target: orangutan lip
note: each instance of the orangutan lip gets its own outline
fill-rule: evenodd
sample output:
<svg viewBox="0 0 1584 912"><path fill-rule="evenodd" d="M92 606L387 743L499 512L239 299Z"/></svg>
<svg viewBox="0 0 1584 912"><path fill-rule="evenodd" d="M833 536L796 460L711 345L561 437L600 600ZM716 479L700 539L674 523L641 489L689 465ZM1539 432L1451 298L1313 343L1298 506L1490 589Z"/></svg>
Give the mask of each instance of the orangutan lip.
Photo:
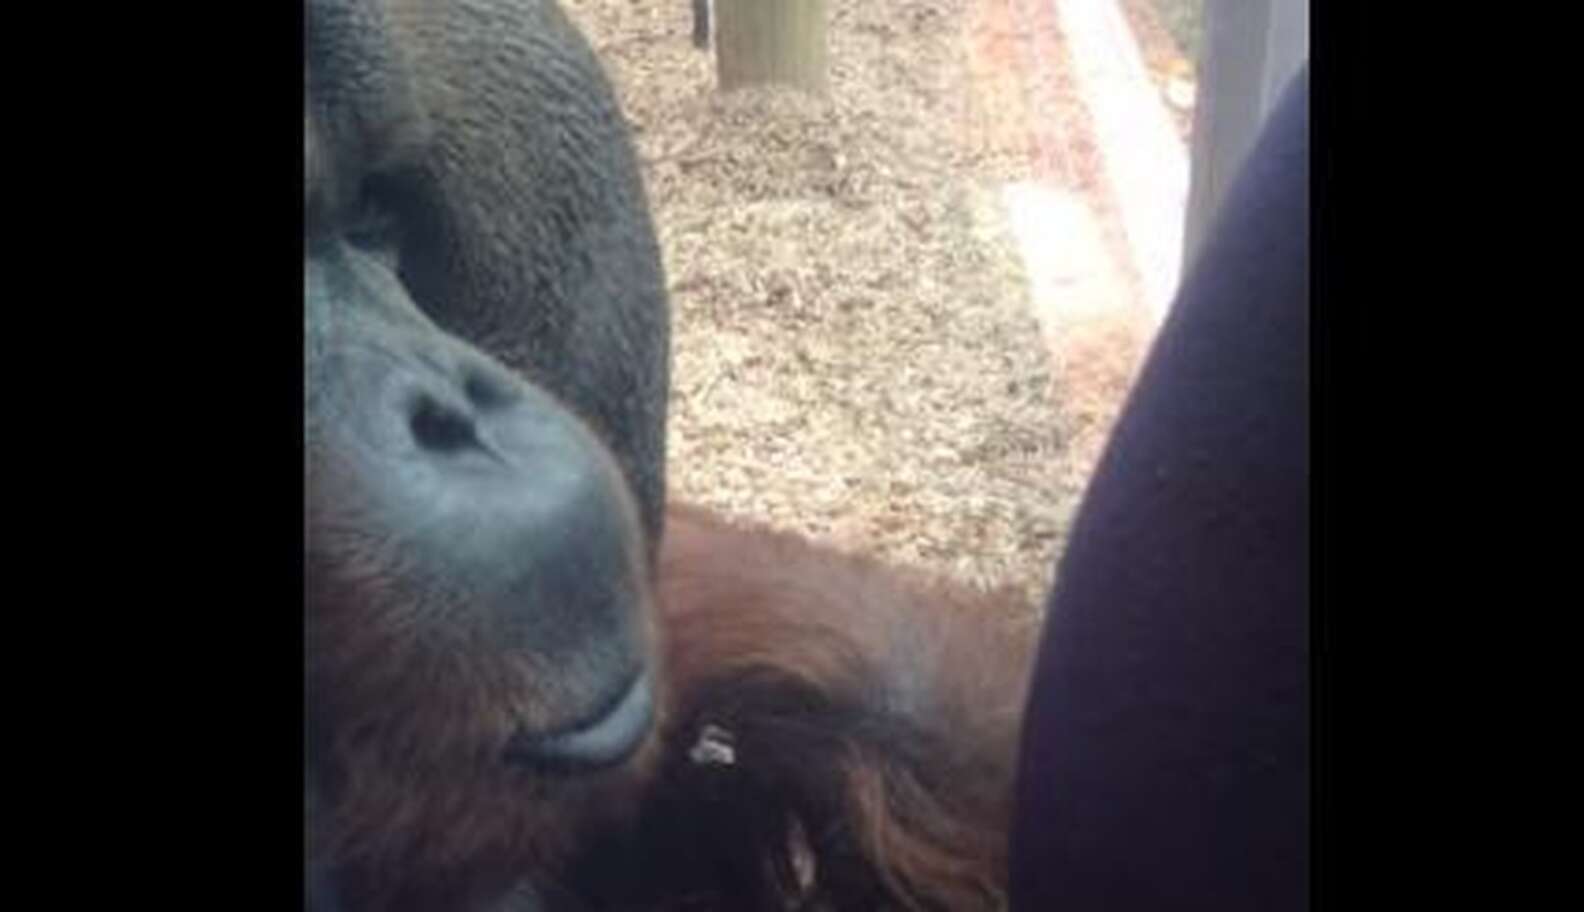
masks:
<svg viewBox="0 0 1584 912"><path fill-rule="evenodd" d="M570 773L595 770L615 765L627 759L642 742L650 727L654 716L652 689L648 675L640 671L615 698L589 717L560 730L548 732L517 732L507 743L505 758L508 763L533 767L548 771Z"/></svg>

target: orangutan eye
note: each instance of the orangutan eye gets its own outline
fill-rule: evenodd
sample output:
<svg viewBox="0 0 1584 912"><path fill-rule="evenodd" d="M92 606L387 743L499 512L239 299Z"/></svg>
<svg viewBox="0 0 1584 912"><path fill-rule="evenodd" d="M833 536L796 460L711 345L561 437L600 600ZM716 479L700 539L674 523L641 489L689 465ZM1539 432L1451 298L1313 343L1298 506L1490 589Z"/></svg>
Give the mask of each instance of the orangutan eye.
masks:
<svg viewBox="0 0 1584 912"><path fill-rule="evenodd" d="M400 223L394 203L394 194L387 182L376 177L364 180L355 204L349 213L342 234L349 244L379 259L394 270L397 264L400 246Z"/></svg>

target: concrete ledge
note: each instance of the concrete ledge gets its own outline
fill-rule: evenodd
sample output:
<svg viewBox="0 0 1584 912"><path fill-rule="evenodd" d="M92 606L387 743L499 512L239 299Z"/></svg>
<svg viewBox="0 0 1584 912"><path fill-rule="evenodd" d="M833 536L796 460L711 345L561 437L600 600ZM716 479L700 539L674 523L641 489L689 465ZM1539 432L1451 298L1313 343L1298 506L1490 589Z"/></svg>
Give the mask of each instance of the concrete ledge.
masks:
<svg viewBox="0 0 1584 912"><path fill-rule="evenodd" d="M1189 179L1188 157L1151 80L1134 37L1116 0L1052 0L1071 55L1075 79L1092 116L1108 182L1142 283L1145 309L1157 319L1163 317L1176 291L1180 273Z"/></svg>

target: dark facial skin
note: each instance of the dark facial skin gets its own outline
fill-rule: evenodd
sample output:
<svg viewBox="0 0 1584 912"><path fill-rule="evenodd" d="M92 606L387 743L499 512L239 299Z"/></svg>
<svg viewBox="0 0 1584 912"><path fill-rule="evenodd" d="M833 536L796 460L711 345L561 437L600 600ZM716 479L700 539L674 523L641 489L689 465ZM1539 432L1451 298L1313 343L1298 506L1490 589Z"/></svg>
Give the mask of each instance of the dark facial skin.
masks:
<svg viewBox="0 0 1584 912"><path fill-rule="evenodd" d="M422 907L461 900L454 893L360 895L422 853L429 883L466 882L467 896L494 887L477 865L524 866L555 851L537 818L580 819L647 743L655 714L654 633L648 595L663 509L668 320L660 262L629 141L607 84L586 46L552 3L497 0L446 3L307 0L305 99L306 619L310 866L345 906ZM403 815L455 823L455 832L403 833ZM403 841L423 838L454 847L454 861Z"/></svg>
<svg viewBox="0 0 1584 912"><path fill-rule="evenodd" d="M622 760L642 735L649 715L642 533L619 469L586 426L549 396L434 326L416 307L384 263L342 240L312 243L305 274L308 345L308 503L312 671L326 703L379 704L380 714L393 712L393 695L413 689L413 675L429 671L408 712L429 714L437 691L451 694L457 712L481 717L468 741L433 747L514 762L601 766ZM473 668L463 684L440 674L454 654ZM382 658L362 656L367 647L342 643L336 637L379 641ZM317 634L356 624L321 643ZM373 668L383 668L390 679L370 679Z"/></svg>
<svg viewBox="0 0 1584 912"><path fill-rule="evenodd" d="M1023 661L966 594L904 583L878 565L664 502L669 339L664 277L630 137L603 72L553 0L305 0L305 786L305 907L314 912L584 912L593 909L997 909ZM736 759L723 763L695 760L701 732L729 731ZM795 832L812 855L813 882L800 875Z"/></svg>

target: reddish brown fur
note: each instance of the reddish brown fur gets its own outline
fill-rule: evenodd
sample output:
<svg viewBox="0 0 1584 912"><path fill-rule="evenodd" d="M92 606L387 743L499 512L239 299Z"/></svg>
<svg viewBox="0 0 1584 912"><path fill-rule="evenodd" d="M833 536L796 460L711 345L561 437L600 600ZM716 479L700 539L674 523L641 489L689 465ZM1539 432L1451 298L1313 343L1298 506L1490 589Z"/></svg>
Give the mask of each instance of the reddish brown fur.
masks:
<svg viewBox="0 0 1584 912"><path fill-rule="evenodd" d="M987 909L1002 906L1016 741L1033 644L1011 630L1012 594L986 596L943 585L923 585L866 559L836 553L791 535L733 526L696 509L671 510L658 574L665 670L673 701L663 730L660 778L650 789L634 853L646 860L627 879L640 889L605 899L620 908L686 908ZM737 760L732 766L699 765L686 756L706 724L732 732ZM590 859L591 880L609 879L610 854ZM813 855L813 880L798 873L800 855ZM793 832L807 833L807 849L794 847Z"/></svg>
<svg viewBox="0 0 1584 912"><path fill-rule="evenodd" d="M631 769L596 780L536 781L483 758L459 780L389 762L365 763L349 755L341 769L380 769L380 780L348 785L331 831L344 851L364 839L374 851L338 885L353 908L468 908L517 877L532 880L547 909L697 910L824 909L993 909L1003 905L1008 825L1017 736L1033 644L1011 630L1013 594L986 595L909 580L869 560L825 550L795 536L732 525L695 509L672 508L659 563L657 598L666 699L658 736ZM731 765L698 764L688 755L706 724L731 732L736 755ZM401 719L401 731L444 731L460 722L429 714ZM348 753L376 748L346 737L333 746Z"/></svg>

